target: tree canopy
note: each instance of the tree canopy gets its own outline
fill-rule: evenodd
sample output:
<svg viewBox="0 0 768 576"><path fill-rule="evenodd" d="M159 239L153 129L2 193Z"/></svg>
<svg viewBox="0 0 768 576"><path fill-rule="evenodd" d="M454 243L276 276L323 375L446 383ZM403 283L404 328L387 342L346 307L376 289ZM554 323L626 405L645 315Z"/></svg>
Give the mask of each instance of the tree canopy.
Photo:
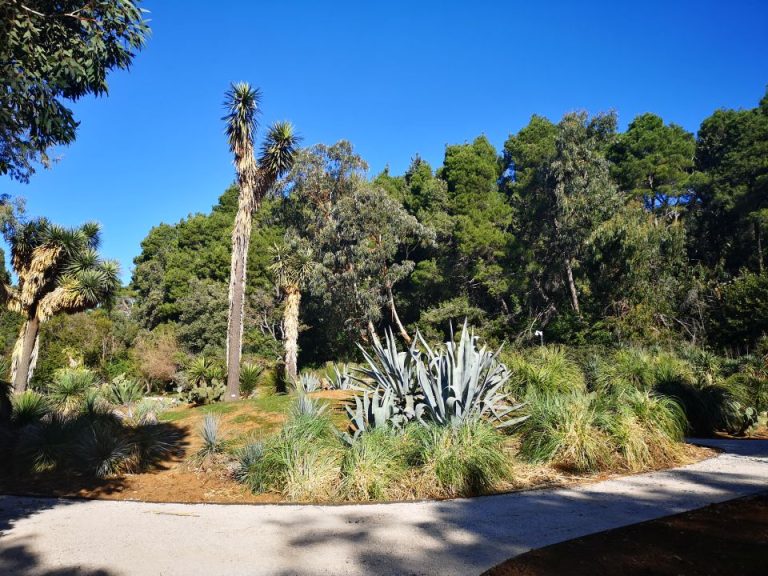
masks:
<svg viewBox="0 0 768 576"><path fill-rule="evenodd" d="M83 0L8 0L0 4L0 83L4 87L0 94L0 174L7 174L14 179L26 182L35 170L35 163L50 164L50 151L52 147L69 144L75 139L78 123L68 105L86 95L102 95L108 92L107 75L113 69L128 69L138 49L142 48L150 31L137 0L111 0L95 2Z"/></svg>

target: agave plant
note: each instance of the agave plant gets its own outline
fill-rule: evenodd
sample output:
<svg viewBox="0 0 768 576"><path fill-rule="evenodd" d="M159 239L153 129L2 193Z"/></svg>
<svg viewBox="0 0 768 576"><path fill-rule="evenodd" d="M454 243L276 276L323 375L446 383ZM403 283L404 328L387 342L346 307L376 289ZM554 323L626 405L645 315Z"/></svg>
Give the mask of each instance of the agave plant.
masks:
<svg viewBox="0 0 768 576"><path fill-rule="evenodd" d="M465 324L457 343L452 340L434 351L419 333L406 352L398 352L393 333L388 331L383 346L378 340L374 341L373 356L363 351L369 368L359 371L366 378L356 378L370 392L356 401L356 409L349 411L355 429L361 429L372 420L379 425L384 417L389 424L399 427L408 422L416 421L441 425L455 425L472 420L487 419L500 428L522 422L526 417L511 418L511 414L524 405L508 402L508 395L500 392L509 379L509 372L498 359L498 354L476 346L476 339ZM364 425L358 426L356 419ZM420 352L419 343L424 350Z"/></svg>
<svg viewBox="0 0 768 576"><path fill-rule="evenodd" d="M327 405L322 403L318 400L314 400L302 394L297 399L291 412L294 417L303 416L320 416L325 412Z"/></svg>
<svg viewBox="0 0 768 576"><path fill-rule="evenodd" d="M340 365L334 363L332 370L333 370L333 374L331 378L331 387L336 390L351 390L354 386L354 381L352 373L347 364Z"/></svg>
<svg viewBox="0 0 768 576"><path fill-rule="evenodd" d="M526 420L525 416L511 418L510 414L521 409L524 405L507 403L508 395L501 392L510 377L508 370L498 359L498 352L492 353L484 347L477 349L476 338L465 324L457 342L448 341L442 350L432 351L422 337L418 335L430 359L428 367L420 364L417 373L419 387L425 399L416 413L420 420L426 419L440 425L456 425L469 420L487 419L500 427L512 426Z"/></svg>
<svg viewBox="0 0 768 576"><path fill-rule="evenodd" d="M314 373L304 373L299 376L294 385L297 391L301 393L309 393L317 391L321 388L321 381Z"/></svg>
<svg viewBox="0 0 768 576"><path fill-rule="evenodd" d="M143 395L143 387L137 382L126 377L126 374L119 374L110 383L108 391L108 397L111 402L117 405L126 405L135 403L142 399Z"/></svg>
<svg viewBox="0 0 768 576"><path fill-rule="evenodd" d="M385 334L385 346L376 338L373 342L373 355L368 354L367 350L360 348L369 367L357 370L363 377L354 377L365 389L390 391L396 407L396 414L401 414L408 422L417 418L417 407L422 400L423 396L418 388L418 381L416 374L421 364L421 353L418 348L417 339L412 342L407 351L402 352L398 351L396 341L392 331L388 330Z"/></svg>
<svg viewBox="0 0 768 576"><path fill-rule="evenodd" d="M345 406L350 422L351 434L345 434L344 439L350 444L365 432L379 428L388 428L401 429L407 422L405 416L397 409L392 392L387 390L383 392L378 391L372 392L366 391L360 396L354 397L355 407Z"/></svg>

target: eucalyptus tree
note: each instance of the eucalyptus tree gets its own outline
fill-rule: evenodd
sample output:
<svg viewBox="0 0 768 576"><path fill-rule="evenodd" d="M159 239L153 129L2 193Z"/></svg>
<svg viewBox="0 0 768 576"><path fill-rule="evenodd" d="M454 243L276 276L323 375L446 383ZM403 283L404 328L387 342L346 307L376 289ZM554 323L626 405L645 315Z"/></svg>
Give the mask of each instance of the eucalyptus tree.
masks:
<svg viewBox="0 0 768 576"><path fill-rule="evenodd" d="M366 181L365 174L367 165L345 140L331 146L319 145L303 151L286 180L286 218L292 233L312 247L317 265L312 291L322 302L333 322L354 341L362 337L372 337L385 309L389 312L390 320L404 339L409 340L410 336L398 314L394 286L412 272L414 265L411 255L416 245L434 240L434 233L423 225L381 187Z"/></svg>
<svg viewBox="0 0 768 576"><path fill-rule="evenodd" d="M120 286L118 264L113 261L101 259L98 253L100 230L98 224L88 223L78 228L70 229L55 225L43 218L25 222L15 222L7 226L5 234L11 248L11 262L18 279L18 287L4 287L4 295L9 309L22 314L23 322L12 356L11 378L16 392L24 392L33 373L37 357L40 325L58 314L78 312L110 302Z"/></svg>
<svg viewBox="0 0 768 576"><path fill-rule="evenodd" d="M582 313L578 272L592 233L601 223L609 219L620 206L620 197L610 174L605 152L615 136L616 118L614 114L598 115L590 119L586 113L568 113L557 125L553 151L542 154L544 158L521 201L521 216L528 220L526 265L532 282L531 294L537 294L546 310L535 315L545 323L558 309L560 297L564 296L574 314L579 318Z"/></svg>
<svg viewBox="0 0 768 576"><path fill-rule="evenodd" d="M229 304L227 334L227 388L224 401L235 400L239 394L239 382L244 320L247 258L253 218L267 192L273 187L278 178L292 166L298 139L291 124L286 122L275 123L268 131L262 146L258 160L255 156L254 136L258 127L257 116L259 112L260 91L251 87L248 83L238 83L232 85L225 95L226 116L224 117L230 150L233 154L239 192L238 207L232 232L232 245L229 288Z"/></svg>
<svg viewBox="0 0 768 576"><path fill-rule="evenodd" d="M300 305L302 296L302 289L310 281L314 268L312 247L304 240L295 236L287 236L283 246L274 246L273 263L270 268L274 276L275 283L284 300L282 327L285 382L295 382L298 375L298 346Z"/></svg>
<svg viewBox="0 0 768 576"><path fill-rule="evenodd" d="M21 181L27 181L34 172L34 163L50 164L48 153L50 147L69 144L74 140L78 124L68 104L88 94L101 95L107 92L106 74L114 69L128 69L136 52L143 47L149 34L149 27L138 0L4 0L0 5L0 98L0 173Z"/></svg>

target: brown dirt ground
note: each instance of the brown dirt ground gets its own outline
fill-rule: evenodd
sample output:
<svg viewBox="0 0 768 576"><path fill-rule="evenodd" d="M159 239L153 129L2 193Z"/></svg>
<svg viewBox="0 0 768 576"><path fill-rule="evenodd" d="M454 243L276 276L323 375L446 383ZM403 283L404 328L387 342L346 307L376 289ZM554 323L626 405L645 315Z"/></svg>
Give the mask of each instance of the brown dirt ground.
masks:
<svg viewBox="0 0 768 576"><path fill-rule="evenodd" d="M222 466L202 466L192 463L190 458L203 445L198 431L207 412L218 414L225 437L233 446L244 444L248 439L267 436L275 433L285 419L286 408L291 401L289 396L265 395L252 400L196 408L185 406L173 409L161 416L162 421L180 432L181 438L177 455L162 462L154 469L138 474L128 474L108 479L90 479L70 474L38 474L31 477L4 476L0 473L0 493L158 502L253 503L270 503L282 501L278 494L254 495L242 485L229 478ZM603 474L579 475L549 466L535 466L515 461L513 467L513 480L496 488L499 492L565 486L601 481L621 474ZM343 407L351 394L346 391L319 391L311 396L328 401L333 420L341 426L346 420ZM711 449L685 445L682 464L696 462L713 456L717 453ZM516 450L514 438L509 445L510 457Z"/></svg>
<svg viewBox="0 0 768 576"><path fill-rule="evenodd" d="M685 576L762 576L768 573L768 492L758 496L740 499L665 518L608 531L546 547L523 554L488 571L484 576L544 576L566 574L570 576L634 575Z"/></svg>

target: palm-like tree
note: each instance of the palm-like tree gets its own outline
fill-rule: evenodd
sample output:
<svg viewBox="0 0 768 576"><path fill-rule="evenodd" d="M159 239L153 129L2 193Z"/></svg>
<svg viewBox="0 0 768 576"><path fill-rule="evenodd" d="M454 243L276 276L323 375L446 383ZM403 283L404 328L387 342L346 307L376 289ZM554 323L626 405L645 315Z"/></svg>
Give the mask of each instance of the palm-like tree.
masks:
<svg viewBox="0 0 768 576"><path fill-rule="evenodd" d="M259 111L260 91L251 87L248 83L238 83L232 85L225 95L226 116L224 117L230 150L233 154L239 189L238 209L232 233L232 247L230 275L227 344L227 389L224 401L236 400L239 394L239 382L244 314L247 256L251 233L253 215L258 209L263 198L281 175L292 166L298 140L290 123L280 122L273 125L269 130L261 149L258 162L255 157L254 137L258 126L257 115Z"/></svg>
<svg viewBox="0 0 768 576"><path fill-rule="evenodd" d="M297 358L298 350L299 316L302 288L309 281L313 268L312 251L310 246L298 239L291 239L286 241L286 246L282 249L275 245L273 257L273 264L269 267L275 278L275 283L284 298L284 304L282 328L283 337L285 382L294 382L298 374Z"/></svg>
<svg viewBox="0 0 768 576"><path fill-rule="evenodd" d="M99 224L91 223L71 229L51 224L48 220L41 218L29 222L13 224L5 233L11 247L11 262L18 279L18 287L3 286L2 294L9 309L20 313L24 318L18 339L14 347L11 366L11 379L16 392L24 392L36 365L40 325L57 314L78 312L110 302L120 285L118 264L114 261L102 260L97 252L100 238Z"/></svg>

